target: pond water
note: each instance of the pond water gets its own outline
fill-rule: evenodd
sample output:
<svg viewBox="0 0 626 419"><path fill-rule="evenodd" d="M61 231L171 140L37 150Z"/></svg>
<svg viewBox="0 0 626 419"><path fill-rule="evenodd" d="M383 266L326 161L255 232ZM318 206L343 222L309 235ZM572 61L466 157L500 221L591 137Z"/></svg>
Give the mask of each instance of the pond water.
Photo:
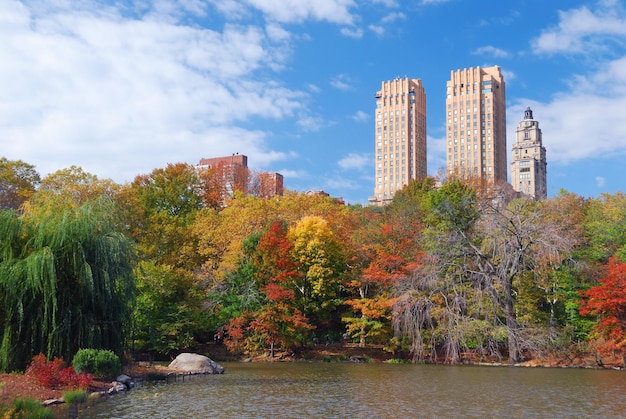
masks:
<svg viewBox="0 0 626 419"><path fill-rule="evenodd" d="M368 418L448 418L453 417L478 418L626 418L626 372L609 370L460 366L329 363L223 363L226 371L223 375L186 377L170 383L143 383L129 393L116 396L82 410L80 418Z"/></svg>

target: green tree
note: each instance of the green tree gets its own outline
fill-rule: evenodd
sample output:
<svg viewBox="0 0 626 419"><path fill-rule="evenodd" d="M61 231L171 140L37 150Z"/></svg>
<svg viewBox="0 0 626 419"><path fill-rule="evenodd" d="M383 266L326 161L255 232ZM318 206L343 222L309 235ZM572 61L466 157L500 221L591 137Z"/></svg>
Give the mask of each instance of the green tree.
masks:
<svg viewBox="0 0 626 419"><path fill-rule="evenodd" d="M2 235L0 258L0 297L2 301L0 312L3 330L3 339L0 345L0 369L7 370L25 367L34 354L43 353L51 358L56 356L71 359L78 349L87 347L109 349L121 355L129 324L130 305L133 297L132 262L132 245L116 228L115 209L112 200L101 198L73 208L58 206L52 201L47 211L27 211L21 217L12 212L2 212L0 219Z"/></svg>
<svg viewBox="0 0 626 419"><path fill-rule="evenodd" d="M203 308L203 294L195 285L192 276L166 265L157 265L152 261L142 261L135 271L137 294L136 303L133 314L133 348L138 350L153 351L164 354L187 349L194 347L201 339L207 340L206 332L210 329L209 320Z"/></svg>

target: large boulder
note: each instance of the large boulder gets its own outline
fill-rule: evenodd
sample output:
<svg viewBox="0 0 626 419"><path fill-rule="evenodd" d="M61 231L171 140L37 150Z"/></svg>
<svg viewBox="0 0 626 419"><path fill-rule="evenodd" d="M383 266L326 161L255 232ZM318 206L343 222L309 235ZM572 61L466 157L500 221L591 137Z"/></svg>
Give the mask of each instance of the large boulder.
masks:
<svg viewBox="0 0 626 419"><path fill-rule="evenodd" d="M221 374L224 372L224 368L206 356L192 353L181 353L169 364L168 368L177 372L192 374Z"/></svg>

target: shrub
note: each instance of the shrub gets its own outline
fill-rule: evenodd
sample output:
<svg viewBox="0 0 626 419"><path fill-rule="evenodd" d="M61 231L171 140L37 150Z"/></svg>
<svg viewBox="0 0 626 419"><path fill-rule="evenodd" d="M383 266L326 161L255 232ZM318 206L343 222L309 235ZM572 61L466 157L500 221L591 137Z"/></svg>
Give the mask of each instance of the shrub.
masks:
<svg viewBox="0 0 626 419"><path fill-rule="evenodd" d="M35 378L39 385L49 388L56 388L64 386L74 388L87 388L93 377L91 374L84 373L77 374L71 366L66 367L62 358L56 358L49 362L43 354L34 356L25 374Z"/></svg>
<svg viewBox="0 0 626 419"><path fill-rule="evenodd" d="M60 358L55 358L51 361L48 361L45 355L40 354L35 356L34 356L26 371L26 375L30 376L35 378L39 385L49 388L54 388L60 386L61 382L61 371L64 367L64 361Z"/></svg>
<svg viewBox="0 0 626 419"><path fill-rule="evenodd" d="M77 372L87 372L99 377L111 377L119 375L121 371L121 363L119 357L109 350L85 349L80 349L73 358L72 365Z"/></svg>

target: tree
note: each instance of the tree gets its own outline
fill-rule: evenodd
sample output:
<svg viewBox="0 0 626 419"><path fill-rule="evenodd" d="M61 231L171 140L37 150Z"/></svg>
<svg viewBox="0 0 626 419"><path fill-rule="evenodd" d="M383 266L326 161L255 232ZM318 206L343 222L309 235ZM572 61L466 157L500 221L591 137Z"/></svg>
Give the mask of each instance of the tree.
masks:
<svg viewBox="0 0 626 419"><path fill-rule="evenodd" d="M114 200L119 190L119 185L109 179L100 179L95 175L86 172L81 168L74 165L69 168L61 169L45 177L42 181L39 189L33 198L33 206L39 206L44 205L46 201L52 200L63 201L63 205L76 207L103 196Z"/></svg>
<svg viewBox="0 0 626 419"><path fill-rule="evenodd" d="M452 180L427 196L426 204L427 212L425 219L428 224L425 234L425 246L428 262L413 280L408 281L407 296L419 289L422 297L416 299L402 298L399 313L400 318L410 319L404 326L410 328L413 321L417 321L416 327L432 324L424 320L431 318L436 306L433 295L441 296L446 320L458 325L471 308L467 299L470 288L473 295L484 298L486 292L499 313L495 320L502 321L507 333L509 362L520 362L524 348L531 349L532 341L524 337L525 330L517 319L516 301L518 281L527 274L539 275L560 264L572 251L576 237L568 230L568 226L545 211L542 203L528 199L508 200L508 190L497 187L482 190L480 200L473 190L457 180ZM458 355L460 343L466 338L459 334L464 328L454 327L458 334L448 334L444 346L449 348L448 353ZM419 312L417 305L425 310L418 320L410 313ZM476 319L475 315L467 319Z"/></svg>
<svg viewBox="0 0 626 419"><path fill-rule="evenodd" d="M351 279L348 283L348 287L353 293L353 297L345 302L354 310L355 316L344 316L343 320L346 324L350 335L359 339L359 345L364 347L366 338L383 336L391 330L384 328L391 317L390 307L394 304L393 290L398 280L412 271L419 262L419 237L422 224L421 217L416 210L417 204L408 194L406 199L402 197L397 200L394 195L394 202L380 211L365 210L360 213L360 219L354 223L348 247L352 256L349 262Z"/></svg>
<svg viewBox="0 0 626 419"><path fill-rule="evenodd" d="M185 163L169 164L164 168L154 169L150 174L137 176L131 184L125 185L117 198L124 210L124 220L130 236L137 242L139 264L136 272L138 289L135 330L136 343L141 348L166 353L179 348L189 348L201 339L205 340L212 325L206 312L202 308L207 285L195 274L207 258L198 249L198 232L195 228L196 218L203 208L202 199L197 190L198 178L194 167Z"/></svg>
<svg viewBox="0 0 626 419"><path fill-rule="evenodd" d="M287 237L287 224L276 220L263 235L259 236L255 248L251 249L254 242L248 241L243 245L246 250L246 260L255 279L256 286L261 292L263 297L255 310L248 308L239 316L231 320L228 326L227 346L237 349L245 348L251 352L269 345L272 358L276 347L289 348L299 342L303 342L308 331L313 328L296 304L296 299L293 286L297 271L297 265L291 257L292 245Z"/></svg>
<svg viewBox="0 0 626 419"><path fill-rule="evenodd" d="M135 271L137 297L133 315L133 349L148 351L155 351L162 354L168 354L172 352L192 348L209 328L207 323L208 319L204 312L202 294L196 286L190 274L186 274L167 265L157 265L152 261L144 261L139 263Z"/></svg>
<svg viewBox="0 0 626 419"><path fill-rule="evenodd" d="M81 348L111 349L121 356L129 325L130 306L133 296L132 261L132 245L117 229L113 202L104 198L82 204L76 208L59 206L48 211L29 211L18 217L14 212L1 212L0 217L0 229L2 236L0 255L0 319L3 330L3 339L0 345L0 370L11 370L25 367L34 354L43 353L50 357L69 359Z"/></svg>
<svg viewBox="0 0 626 419"><path fill-rule="evenodd" d="M288 231L288 238L292 245L291 255L297 267L297 275L295 281L301 311L314 322L327 318L341 301L341 293L343 289L341 278L346 269L346 262L342 247L327 223L323 218L316 216L308 216L303 218L293 227Z"/></svg>
<svg viewBox="0 0 626 419"><path fill-rule="evenodd" d="M626 194L619 192L613 195L601 194L598 198L586 200L584 219L580 223L584 229L584 233L586 244L584 252L581 256L591 264L591 273L597 272L596 265L603 265L614 255L626 255Z"/></svg>
<svg viewBox="0 0 626 419"><path fill-rule="evenodd" d="M20 160L15 161L11 161L4 157L0 158L0 209L17 209L34 194L40 183L40 176L35 170L34 166L26 163Z"/></svg>
<svg viewBox="0 0 626 419"><path fill-rule="evenodd" d="M580 314L585 315L598 316L599 320L595 328L597 337L605 340L597 346L601 352L608 353L615 351L621 352L624 366L626 368L626 264L613 257L609 260L606 270L606 275L600 279L600 284L582 293L583 298L580 308Z"/></svg>
<svg viewBox="0 0 626 419"><path fill-rule="evenodd" d="M130 185L126 185L119 195L118 201L124 210L125 223L128 227L130 236L137 242L141 258L145 260L153 259L156 263L191 271L197 268L203 260L197 249L197 241L192 229L196 216L202 205L201 197L195 192L197 177L193 166L187 164L179 163L169 164L164 168L154 169L150 174L137 176Z"/></svg>

